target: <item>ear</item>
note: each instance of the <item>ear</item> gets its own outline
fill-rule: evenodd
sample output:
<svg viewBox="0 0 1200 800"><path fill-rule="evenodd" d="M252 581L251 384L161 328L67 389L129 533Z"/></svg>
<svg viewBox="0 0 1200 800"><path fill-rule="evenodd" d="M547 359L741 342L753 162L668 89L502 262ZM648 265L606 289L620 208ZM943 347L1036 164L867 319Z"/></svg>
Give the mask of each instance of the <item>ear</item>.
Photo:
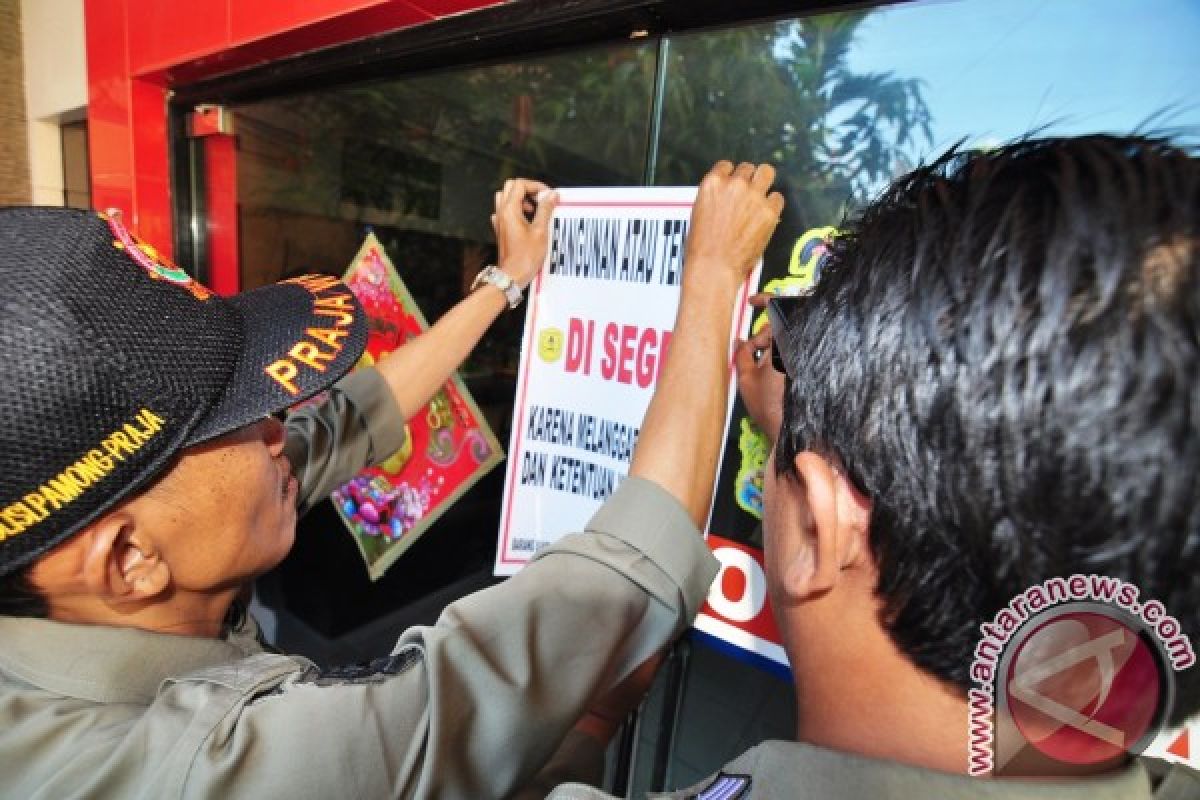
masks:
<svg viewBox="0 0 1200 800"><path fill-rule="evenodd" d="M87 529L87 545L83 561L83 574L86 585L93 594L118 602L138 601L152 599L166 590L170 583L170 570L160 551L150 537L138 527L134 516L124 511L117 511L102 518Z"/></svg>
<svg viewBox="0 0 1200 800"><path fill-rule="evenodd" d="M855 489L841 468L819 453L805 451L795 457L794 463L797 480L792 482L791 491L796 493L801 512L797 515L802 539L790 552L781 576L784 590L796 600L805 600L831 590L841 578L842 571L860 565L869 551L867 538L869 529L870 501Z"/></svg>

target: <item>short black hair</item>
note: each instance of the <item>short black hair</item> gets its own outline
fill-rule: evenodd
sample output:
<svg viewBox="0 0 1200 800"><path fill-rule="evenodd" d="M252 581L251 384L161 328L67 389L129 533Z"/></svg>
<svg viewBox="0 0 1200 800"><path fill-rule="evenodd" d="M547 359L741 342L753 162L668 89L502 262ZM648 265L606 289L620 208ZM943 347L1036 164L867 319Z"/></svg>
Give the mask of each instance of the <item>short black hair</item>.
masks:
<svg viewBox="0 0 1200 800"><path fill-rule="evenodd" d="M0 616L46 618L49 613L48 603L29 578L33 566L27 566L0 576Z"/></svg>
<svg viewBox="0 0 1200 800"><path fill-rule="evenodd" d="M1193 642L1200 633L1200 287L1200 163L1194 151L1154 137L1091 136L1029 139L991 150L952 151L894 182L880 198L842 224L816 291L797 308L780 343L791 374L775 463L782 477L791 474L795 454L806 449L839 458L851 479L872 501L869 542L879 567L885 624L897 645L916 665L965 690L980 627L1023 590L1052 577L1094 573L1125 579L1164 604ZM1200 711L1200 668L1178 673L1175 720Z"/></svg>

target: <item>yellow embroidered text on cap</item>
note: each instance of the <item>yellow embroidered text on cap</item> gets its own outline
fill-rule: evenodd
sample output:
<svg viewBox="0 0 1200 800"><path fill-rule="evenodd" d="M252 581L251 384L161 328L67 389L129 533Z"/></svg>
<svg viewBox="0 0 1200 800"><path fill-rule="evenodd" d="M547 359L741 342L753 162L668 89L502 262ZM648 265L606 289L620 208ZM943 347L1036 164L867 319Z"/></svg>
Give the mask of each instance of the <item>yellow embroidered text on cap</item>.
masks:
<svg viewBox="0 0 1200 800"><path fill-rule="evenodd" d="M302 286L314 295L313 315L331 319L332 327L310 327L305 330L305 336L290 347L286 357L280 358L265 367L265 373L290 394L297 395L301 391L294 381L300 373L301 366L320 372L325 372L328 363L334 360L343 347L342 339L350 335L349 329L354 320L355 306L352 297L339 279L327 276L309 275L282 281ZM332 288L343 289L340 293L323 297L318 294Z"/></svg>
<svg viewBox="0 0 1200 800"><path fill-rule="evenodd" d="M164 419L148 409L142 408L131 421L106 436L96 448L90 449L56 476L23 497L0 510L0 540L19 534L48 517L51 513L76 499L86 490L107 476L128 455L134 453L162 429Z"/></svg>

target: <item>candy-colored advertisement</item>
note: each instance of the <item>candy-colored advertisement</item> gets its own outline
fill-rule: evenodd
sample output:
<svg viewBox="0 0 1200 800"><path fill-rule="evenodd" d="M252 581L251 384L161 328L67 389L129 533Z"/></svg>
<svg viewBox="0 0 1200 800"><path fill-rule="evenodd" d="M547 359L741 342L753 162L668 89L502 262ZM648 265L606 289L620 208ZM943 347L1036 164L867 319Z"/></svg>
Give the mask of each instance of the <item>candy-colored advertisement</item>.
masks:
<svg viewBox="0 0 1200 800"><path fill-rule="evenodd" d="M332 493L332 502L358 545L372 580L376 580L464 493L504 458L503 450L458 374L454 374L426 407L407 422L408 437L403 447L376 467L368 468ZM369 324L368 346L359 366L371 365L430 327L374 234L370 232L343 278L363 305Z"/></svg>

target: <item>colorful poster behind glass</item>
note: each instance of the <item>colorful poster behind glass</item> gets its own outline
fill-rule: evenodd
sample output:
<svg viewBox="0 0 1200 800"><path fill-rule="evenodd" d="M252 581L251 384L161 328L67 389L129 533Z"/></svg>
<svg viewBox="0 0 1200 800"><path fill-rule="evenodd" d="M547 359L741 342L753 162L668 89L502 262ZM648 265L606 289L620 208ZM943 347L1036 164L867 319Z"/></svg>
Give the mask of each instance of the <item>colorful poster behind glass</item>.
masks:
<svg viewBox="0 0 1200 800"><path fill-rule="evenodd" d="M360 549L372 580L378 579L462 494L505 457L495 436L456 372L427 406L408 421L406 444L377 467L367 468L333 493L332 501ZM369 234L343 278L364 306L369 325L368 346L359 365L371 365L430 327L374 234Z"/></svg>
<svg viewBox="0 0 1200 800"><path fill-rule="evenodd" d="M495 570L498 575L514 574L539 549L571 531L579 530L623 477L670 340L679 298L679 282L694 188L564 189L552 225L552 241L546 264L531 288L516 399ZM714 535L709 543L724 566L696 627L731 644L778 662L784 660L769 613L747 615L741 606L765 597L765 582L741 579L748 563L757 563L753 549ZM747 334L752 312L745 302L759 281L757 268L740 292L729 340ZM735 378L730 371L731 408Z"/></svg>

